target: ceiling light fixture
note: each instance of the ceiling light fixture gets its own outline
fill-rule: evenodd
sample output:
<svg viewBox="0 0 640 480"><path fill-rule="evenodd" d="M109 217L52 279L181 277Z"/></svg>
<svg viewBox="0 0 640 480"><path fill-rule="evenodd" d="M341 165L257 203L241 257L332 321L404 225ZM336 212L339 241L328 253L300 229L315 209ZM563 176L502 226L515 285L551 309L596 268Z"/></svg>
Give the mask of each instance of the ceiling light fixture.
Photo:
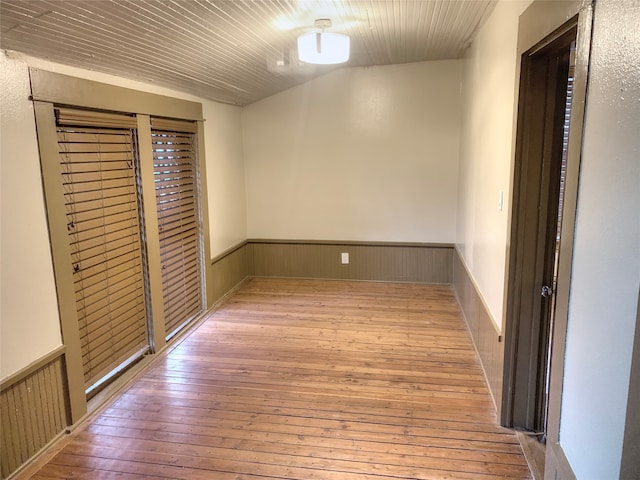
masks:
<svg viewBox="0 0 640 480"><path fill-rule="evenodd" d="M298 47L298 59L304 62L315 64L333 64L344 63L349 59L350 51L350 40L347 35L323 31L327 28L331 28L332 24L330 19L316 19L314 25L319 31L309 32L298 37L297 41Z"/></svg>

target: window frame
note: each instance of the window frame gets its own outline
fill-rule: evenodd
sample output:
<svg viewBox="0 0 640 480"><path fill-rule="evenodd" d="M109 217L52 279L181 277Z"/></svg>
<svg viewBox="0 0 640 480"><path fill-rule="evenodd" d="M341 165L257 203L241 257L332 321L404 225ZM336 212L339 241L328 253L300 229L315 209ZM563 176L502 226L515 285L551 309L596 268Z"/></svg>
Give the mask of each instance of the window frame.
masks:
<svg viewBox="0 0 640 480"><path fill-rule="evenodd" d="M77 423L87 412L87 398L84 387L84 378L72 271L69 267L71 257L66 228L63 188L59 180L58 149L54 108L59 107L85 108L101 111L136 115L142 198L143 222L145 226L149 284L149 309L152 322L151 350L156 354L166 348L157 214L155 204L154 172L151 139L151 116L196 121L197 162L200 175L199 197L202 222L201 231L203 256L202 263L206 310L213 305L213 285L212 272L206 261L206 253L210 251L207 191L202 104L60 74L34 68L29 69L43 181L43 185L63 344L67 385L69 423Z"/></svg>

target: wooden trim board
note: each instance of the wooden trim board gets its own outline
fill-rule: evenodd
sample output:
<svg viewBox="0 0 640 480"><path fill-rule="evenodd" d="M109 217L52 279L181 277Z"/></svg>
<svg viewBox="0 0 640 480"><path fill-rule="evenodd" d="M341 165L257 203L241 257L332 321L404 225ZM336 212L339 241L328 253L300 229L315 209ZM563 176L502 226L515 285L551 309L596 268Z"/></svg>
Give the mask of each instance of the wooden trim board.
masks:
<svg viewBox="0 0 640 480"><path fill-rule="evenodd" d="M398 242L376 241L370 241L316 240L292 239L249 239L246 243L259 244L294 244L317 245L331 245L354 246L376 246L399 247L419 247L424 248L428 247L433 248L453 248L453 244L448 243Z"/></svg>
<svg viewBox="0 0 640 480"><path fill-rule="evenodd" d="M51 72L31 67L29 71L30 75L33 100L73 106L119 112L151 115L190 120L202 120L202 105L198 103L150 93Z"/></svg>
<svg viewBox="0 0 640 480"><path fill-rule="evenodd" d="M65 354L65 348L63 344L52 351L19 371L7 377L0 382L0 394L14 385L23 381L37 371L61 357Z"/></svg>

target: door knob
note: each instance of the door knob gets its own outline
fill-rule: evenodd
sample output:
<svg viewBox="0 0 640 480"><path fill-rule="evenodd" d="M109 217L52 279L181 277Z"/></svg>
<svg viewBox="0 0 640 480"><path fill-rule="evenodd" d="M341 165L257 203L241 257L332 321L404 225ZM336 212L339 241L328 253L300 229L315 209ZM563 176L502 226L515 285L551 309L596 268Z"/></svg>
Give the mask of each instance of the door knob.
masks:
<svg viewBox="0 0 640 480"><path fill-rule="evenodd" d="M548 297L552 295L553 293L553 292L552 288L546 285L544 285L541 290L541 295L544 297Z"/></svg>

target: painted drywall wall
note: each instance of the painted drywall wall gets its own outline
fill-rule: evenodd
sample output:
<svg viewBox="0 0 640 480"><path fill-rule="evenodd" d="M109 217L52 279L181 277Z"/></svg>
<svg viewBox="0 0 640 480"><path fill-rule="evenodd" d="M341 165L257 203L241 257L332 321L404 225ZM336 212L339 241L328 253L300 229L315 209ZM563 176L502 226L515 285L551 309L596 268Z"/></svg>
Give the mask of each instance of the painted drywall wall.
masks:
<svg viewBox="0 0 640 480"><path fill-rule="evenodd" d="M216 103L183 93L118 77L61 65L11 52L6 55L3 51L0 55L2 71L0 89L2 93L2 267L2 306L0 352L0 378L4 378L46 354L61 344L60 330L42 187L33 108L28 100L29 92L28 66L32 66L50 71L115 85L202 103L205 121L205 144L211 244L210 257L215 256L246 238L245 197L240 121L241 108Z"/></svg>
<svg viewBox="0 0 640 480"><path fill-rule="evenodd" d="M244 164L242 151L241 108L209 101L201 101L203 105L203 113L205 120L205 149L207 170L206 175L209 212L209 223L212 258L247 239L246 222L246 202Z"/></svg>
<svg viewBox="0 0 640 480"><path fill-rule="evenodd" d="M23 63L8 59L0 52L0 203L1 209L0 222L0 286L0 380L7 377L58 347L62 342L43 194L33 108L29 98L30 93L27 69Z"/></svg>
<svg viewBox="0 0 640 480"><path fill-rule="evenodd" d="M454 242L460 119L460 61L436 61L401 65L365 68L344 68L246 107L243 112L243 135L247 196L247 230L250 238L320 239L377 241Z"/></svg>
<svg viewBox="0 0 640 480"><path fill-rule="evenodd" d="M640 128L640 33L640 4L635 0L598 0L595 8L591 58L579 185L565 362L560 434L560 443L577 477L581 479L618 478L620 466L640 278L640 146L638 139Z"/></svg>
<svg viewBox="0 0 640 480"><path fill-rule="evenodd" d="M465 57L463 75L463 106L456 245L498 330L502 332L503 320L504 283L508 227L509 202L511 197L514 117L516 109L517 57L517 36L519 15L530 5L531 1L504 1L497 4L491 16L478 33ZM499 207L500 192L502 192L502 208Z"/></svg>

